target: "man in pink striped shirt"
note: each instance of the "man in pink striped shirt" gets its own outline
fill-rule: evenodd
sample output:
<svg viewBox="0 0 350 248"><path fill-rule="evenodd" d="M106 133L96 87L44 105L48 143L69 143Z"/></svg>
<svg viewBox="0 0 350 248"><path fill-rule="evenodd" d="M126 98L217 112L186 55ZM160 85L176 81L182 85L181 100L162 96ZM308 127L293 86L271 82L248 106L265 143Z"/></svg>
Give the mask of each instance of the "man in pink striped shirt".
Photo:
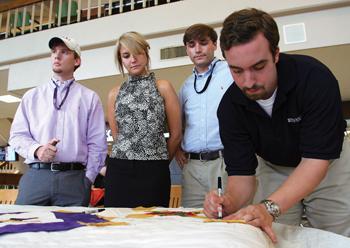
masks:
<svg viewBox="0 0 350 248"><path fill-rule="evenodd" d="M53 37L49 43L53 74L52 78L46 83L26 92L17 110L11 129L9 143L25 160L29 167L28 171L22 176L19 185L19 194L15 204L74 206L87 206L89 202L91 185L103 166L105 161L107 150L104 115L101 101L96 93L76 82L74 78L74 72L81 64L81 53L79 45L73 39L66 37Z"/></svg>

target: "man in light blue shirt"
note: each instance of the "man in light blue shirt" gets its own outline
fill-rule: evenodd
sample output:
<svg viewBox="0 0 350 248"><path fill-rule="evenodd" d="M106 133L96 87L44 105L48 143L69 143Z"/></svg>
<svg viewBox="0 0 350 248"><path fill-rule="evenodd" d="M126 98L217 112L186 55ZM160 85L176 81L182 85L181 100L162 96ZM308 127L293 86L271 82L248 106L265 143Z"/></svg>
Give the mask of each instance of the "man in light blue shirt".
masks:
<svg viewBox="0 0 350 248"><path fill-rule="evenodd" d="M176 159L183 171L182 196L182 205L185 207L202 207L207 192L217 187L218 177L221 177L225 186L227 175L223 158L223 146L219 134L219 127L216 112L221 99L224 94L233 81L232 77L226 62L218 59L214 57L214 53L217 48L217 35L215 31L212 27L202 24L194 24L187 29L184 35L183 40L188 55L195 66L192 74L186 80L180 91L179 96L182 111L184 131L182 143L176 154Z"/></svg>
<svg viewBox="0 0 350 248"><path fill-rule="evenodd" d="M28 91L23 97L15 116L11 127L9 143L25 160L30 169L22 176L19 185L19 193L15 204L26 205L50 205L69 206L80 205L85 206L89 205L91 185L104 164L107 152L104 115L101 101L96 93L76 82L73 75L75 70L81 65L81 54L79 45L72 39L67 37L53 37L48 44L51 49L51 58L53 77L46 83Z"/></svg>

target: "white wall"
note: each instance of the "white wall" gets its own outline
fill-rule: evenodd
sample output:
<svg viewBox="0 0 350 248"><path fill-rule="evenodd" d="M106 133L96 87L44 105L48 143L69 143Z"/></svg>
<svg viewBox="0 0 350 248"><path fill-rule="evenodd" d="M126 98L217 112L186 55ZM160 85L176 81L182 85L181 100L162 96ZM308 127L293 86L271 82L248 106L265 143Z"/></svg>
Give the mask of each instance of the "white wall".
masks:
<svg viewBox="0 0 350 248"><path fill-rule="evenodd" d="M320 11L314 11L306 13L283 16L284 13L291 12L306 8L325 7L331 4L346 3L350 5L350 1L314 0L305 1L293 0L286 0L282 1L274 0L257 1L249 0L242 1L224 0L187 0L170 4L102 18L94 20L21 36L0 41L0 65L9 65L9 75L8 90L22 89L35 86L47 81L51 75L50 63L48 58L49 52L47 43L50 38L56 35L66 35L74 37L81 45L83 49L82 56L82 66L75 75L78 80L94 78L112 75L117 73L113 57L114 49L113 45L116 38L123 32L134 30L153 38L149 39L151 47L150 53L153 69L189 64L191 63L187 57L163 61L160 61L159 49L167 47L182 45L183 30L190 25L198 22L219 25L225 17L235 10L247 7L254 7L262 9L273 14L278 14L282 16L276 18L281 34L281 41L280 46L282 51L319 47L350 43L350 33L346 26L350 20L350 7L333 8ZM300 23L305 22L307 41L303 43L291 45L285 45L283 41L282 26L287 24Z"/></svg>

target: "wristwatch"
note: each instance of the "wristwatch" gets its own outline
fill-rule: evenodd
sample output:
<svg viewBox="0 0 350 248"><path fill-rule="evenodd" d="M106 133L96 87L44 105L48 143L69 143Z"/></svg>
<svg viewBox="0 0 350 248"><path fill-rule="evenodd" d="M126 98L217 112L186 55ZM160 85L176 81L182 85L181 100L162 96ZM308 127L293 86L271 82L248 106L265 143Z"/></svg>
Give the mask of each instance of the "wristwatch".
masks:
<svg viewBox="0 0 350 248"><path fill-rule="evenodd" d="M269 214L273 217L273 221L274 221L281 215L281 211L279 205L271 200L264 199L259 203L263 203L265 207Z"/></svg>

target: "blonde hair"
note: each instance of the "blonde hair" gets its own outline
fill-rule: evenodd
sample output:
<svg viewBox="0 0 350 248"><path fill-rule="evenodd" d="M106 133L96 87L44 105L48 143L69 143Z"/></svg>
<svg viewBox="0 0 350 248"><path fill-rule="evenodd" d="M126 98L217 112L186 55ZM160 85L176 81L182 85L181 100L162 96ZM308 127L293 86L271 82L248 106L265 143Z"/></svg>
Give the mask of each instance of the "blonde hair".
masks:
<svg viewBox="0 0 350 248"><path fill-rule="evenodd" d="M146 71L149 71L150 66L150 62L149 51L150 47L149 44L142 35L136 32L132 31L133 32L128 32L121 35L117 41L115 51L115 62L123 76L125 75L121 57L120 50L122 46L128 49L132 55L137 55L143 53L145 53L147 60Z"/></svg>

